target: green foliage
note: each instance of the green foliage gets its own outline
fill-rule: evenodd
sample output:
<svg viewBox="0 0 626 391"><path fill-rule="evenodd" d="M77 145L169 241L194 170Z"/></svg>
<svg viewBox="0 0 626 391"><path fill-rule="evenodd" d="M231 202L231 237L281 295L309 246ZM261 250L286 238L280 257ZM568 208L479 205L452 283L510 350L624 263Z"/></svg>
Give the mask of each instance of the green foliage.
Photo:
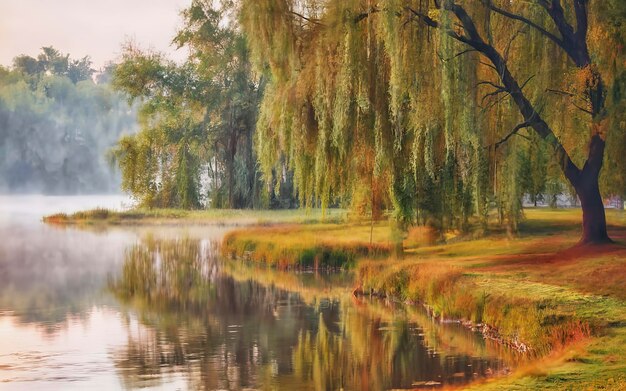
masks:
<svg viewBox="0 0 626 391"><path fill-rule="evenodd" d="M194 1L183 13L183 26L174 39L175 44L190 49L190 56L184 64L178 65L168 60L158 53L144 52L129 44L125 49L122 62L114 68L114 85L134 99L141 102L141 131L136 135L121 139L111 154L112 160L119 165L123 176L122 188L148 207L174 207L193 209L205 206L221 208L258 208L266 205L253 149L253 137L259 96L264 84L255 80L251 71L246 42L235 26L221 23L231 8L215 8L210 1Z"/></svg>
<svg viewBox="0 0 626 391"><path fill-rule="evenodd" d="M490 203L494 200L503 222L514 232L521 217L522 197L527 193L533 203L565 181L552 147L558 140L579 167L584 163L591 124L587 114L575 107L590 104L584 99L588 91L577 88L582 70L574 66L565 54L539 31L488 9L489 2L457 1L475 22L480 34L501 53L525 95L555 133L547 143L526 127L510 133L522 120L512 97L501 86L500 73L484 57L449 35L447 29L461 33L463 28L447 6L453 2L440 2L442 9L435 9L429 2L388 0L374 4L366 0L332 2L280 0L242 1L241 22L248 36L256 68L268 81L257 124L257 151L266 180L286 165L294 171L294 182L303 205L324 205L344 199L363 199L363 183L382 183L387 195L379 197L403 225L428 223L443 229L466 229L473 219L485 226ZM604 171L605 194L623 194L623 152L624 125L618 116L622 92L623 50L607 51L606 39L623 47L623 5L613 2L589 4L589 47L594 50L593 59L613 86L606 113L612 118L607 150L610 157ZM543 8L524 2L496 2L504 11L526 16L550 31L553 22ZM563 6L568 19L573 15L570 2ZM427 17L440 28L433 29L423 22Z"/></svg>

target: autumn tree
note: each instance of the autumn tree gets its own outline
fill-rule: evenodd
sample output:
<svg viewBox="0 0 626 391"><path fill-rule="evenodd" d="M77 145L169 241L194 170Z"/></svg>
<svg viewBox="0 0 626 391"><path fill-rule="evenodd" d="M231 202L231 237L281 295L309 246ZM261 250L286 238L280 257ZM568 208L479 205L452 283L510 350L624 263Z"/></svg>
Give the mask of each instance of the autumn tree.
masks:
<svg viewBox="0 0 626 391"><path fill-rule="evenodd" d="M542 0L528 2L488 1L365 0L319 1L262 0L242 2L242 23L248 35L259 70L267 73L270 79L258 122L261 162L265 170L285 157L293 167L300 190L323 199L346 193L345 183L363 182L368 178L353 168L367 155L356 147L362 142L375 158L369 173L387 173L389 195L398 219L429 221L443 228L466 227L471 218L485 222L489 205L495 203L503 220L514 231L520 216L522 194L541 191L547 178L536 177L524 184L519 179L525 165L534 164L540 174L553 163L540 163L545 158L554 162L581 201L583 212L583 243L609 242L599 180L607 147L617 149L624 134L624 124L619 118L623 69L623 34L624 6L618 1L603 2ZM620 178L624 163L618 153L613 155L603 177ZM604 182L606 194L621 194L623 190Z"/></svg>
<svg viewBox="0 0 626 391"><path fill-rule="evenodd" d="M564 51L568 58L579 70L580 83L578 92L586 103L586 107L579 108L591 116L587 155L582 167L576 164L557 136L553 128L547 123L537 108L528 98L524 92L521 83L511 72L507 60L501 51L495 37L489 42L487 33L479 31L474 17L469 14L461 2L442 0L434 3L444 13L450 13L460 25L456 30L451 24L445 25L422 13L409 8L409 11L429 26L441 29L452 38L469 46L486 57L498 73L501 84L494 87L509 95L517 107L523 119L509 134L515 133L523 128L530 127L542 138L549 142L565 176L576 191L583 209L583 226L582 243L600 243L610 241L607 233L604 207L599 187L599 177L604 158L606 134L608 127L605 104L606 97L605 84L599 69L591 57L587 42L587 36L589 27L588 0L572 0L570 6L574 21L568 19L560 0L544 1L537 1L536 6L543 8L553 23L550 30L524 16L504 4L498 7L497 2L486 1L483 5L485 13L504 17L512 22L519 22L539 31L545 38L554 42L559 50Z"/></svg>

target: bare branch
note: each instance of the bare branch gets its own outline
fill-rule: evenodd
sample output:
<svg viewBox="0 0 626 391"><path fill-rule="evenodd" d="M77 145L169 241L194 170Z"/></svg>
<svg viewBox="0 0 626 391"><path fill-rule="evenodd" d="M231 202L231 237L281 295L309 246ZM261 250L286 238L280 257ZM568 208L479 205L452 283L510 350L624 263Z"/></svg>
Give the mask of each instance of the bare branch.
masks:
<svg viewBox="0 0 626 391"><path fill-rule="evenodd" d="M526 85L527 85L529 81L533 79L536 75L533 75L531 76L520 86L520 90L523 90Z"/></svg>
<svg viewBox="0 0 626 391"><path fill-rule="evenodd" d="M498 70L491 64L487 63L483 61L480 61L480 64L488 67L492 69L497 73L500 74Z"/></svg>
<svg viewBox="0 0 626 391"><path fill-rule="evenodd" d="M487 106L483 108L482 107L481 114L483 114L487 112L492 108L499 104L500 103L506 98L511 95L510 94L508 91L507 91L503 91L508 93L499 98L493 101ZM482 105L482 100L481 103Z"/></svg>
<svg viewBox="0 0 626 391"><path fill-rule="evenodd" d="M290 11L288 12L308 22L319 25L324 25L317 19L315 19L307 17L297 12L293 11Z"/></svg>
<svg viewBox="0 0 626 391"><path fill-rule="evenodd" d="M510 50L513 43L516 38L521 34L525 32L524 30L526 30L523 28L518 30L517 30L513 36L512 36L507 45L504 51L504 55L503 56L506 61L508 61L509 55Z"/></svg>
<svg viewBox="0 0 626 391"><path fill-rule="evenodd" d="M481 100L481 105L483 104L486 99L493 96L494 97L502 93L507 93L507 91L505 90L497 90L495 91L494 91L485 95Z"/></svg>
<svg viewBox="0 0 626 391"><path fill-rule="evenodd" d="M571 97L573 97L576 95L573 93L564 91L553 89L547 89L544 91L567 96Z"/></svg>
<svg viewBox="0 0 626 391"><path fill-rule="evenodd" d="M489 81L479 81L475 86L477 87L481 85L489 85L497 89L498 90L505 90L505 87L494 83Z"/></svg>
<svg viewBox="0 0 626 391"><path fill-rule="evenodd" d="M551 33L536 23L520 15L514 14L498 7L489 2L489 8L493 11L508 18L520 21L524 23L529 26L534 28L540 32L545 36L561 46L563 45L563 40Z"/></svg>
<svg viewBox="0 0 626 391"><path fill-rule="evenodd" d="M546 92L548 92L572 98L576 98L576 94L569 92L559 90L551 89L546 89ZM593 116L593 112L592 111L581 106L572 101L570 101L571 104L578 109L588 114Z"/></svg>
<svg viewBox="0 0 626 391"><path fill-rule="evenodd" d="M476 87L483 85L488 85L496 89L493 91L489 93L484 95L480 101L480 105L482 106L488 98L497 96L501 94L508 94L509 92L505 87L489 81L486 80L476 83ZM487 109L486 107L485 112Z"/></svg>
<svg viewBox="0 0 626 391"><path fill-rule="evenodd" d="M472 52L476 52L476 50L474 49L468 49L463 51L459 53L458 53L452 57L446 60L447 61L449 61L458 57L464 54L470 53Z"/></svg>
<svg viewBox="0 0 626 391"><path fill-rule="evenodd" d="M514 135L520 130L528 127L532 126L532 123L527 122L523 122L515 126L511 132L507 134L504 138L494 144L494 148L496 149Z"/></svg>
<svg viewBox="0 0 626 391"><path fill-rule="evenodd" d="M590 115L592 116L594 115L592 111L588 109L582 107L573 102L571 102L572 105L585 113Z"/></svg>

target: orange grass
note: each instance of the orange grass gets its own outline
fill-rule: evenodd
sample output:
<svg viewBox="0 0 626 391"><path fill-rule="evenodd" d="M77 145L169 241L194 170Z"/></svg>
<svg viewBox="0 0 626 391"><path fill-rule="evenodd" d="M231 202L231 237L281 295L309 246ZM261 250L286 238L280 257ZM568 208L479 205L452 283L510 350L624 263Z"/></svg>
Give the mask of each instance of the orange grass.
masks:
<svg viewBox="0 0 626 391"><path fill-rule="evenodd" d="M371 244L369 241L370 227L366 225L354 224L310 224L308 225L286 225L267 227L256 227L232 231L226 235L223 241L222 251L227 256L233 258L240 258L277 267L282 269L308 267L318 268L323 267L346 267L352 265L357 258L366 256L373 257L388 256L392 248L388 238L388 227L384 225L377 225L373 231Z"/></svg>

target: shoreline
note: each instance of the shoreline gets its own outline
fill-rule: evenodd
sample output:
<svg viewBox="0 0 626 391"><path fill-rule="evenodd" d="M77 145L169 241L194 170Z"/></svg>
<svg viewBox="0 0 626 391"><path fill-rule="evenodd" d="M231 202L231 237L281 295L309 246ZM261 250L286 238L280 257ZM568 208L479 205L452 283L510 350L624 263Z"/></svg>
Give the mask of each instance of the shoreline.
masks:
<svg viewBox="0 0 626 391"><path fill-rule="evenodd" d="M522 341L508 339L502 336L496 327L485 323L476 323L468 319L452 318L445 318L437 315L433 307L423 302L414 302L410 300L403 301L396 297L388 296L383 293L377 292L365 293L357 287L351 293L356 297L375 297L381 300L386 300L411 306L420 306L424 308L431 319L441 324L458 324L474 332L480 332L484 339L488 339L495 342L529 358L534 354L533 349L527 344Z"/></svg>
<svg viewBox="0 0 626 391"><path fill-rule="evenodd" d="M580 210L561 210L557 211L530 209L516 239L500 234L451 241L447 244L405 241L403 258L394 258L388 251L378 256L354 249L372 247L392 249L389 223L379 221L372 232L369 224L337 219L325 222L321 213L314 218L301 211L275 212L252 212L245 225L237 226L235 216L248 212L196 212L165 218L169 212L163 211L137 219L64 220L61 225L109 224L113 225L162 224L226 225L234 227L224 239L224 249L237 259L250 258L247 264L290 273L323 270L333 251L340 249L343 255L354 257L354 262L343 262L340 267L348 266L355 274L356 290L373 292L388 299L415 305L426 303L428 312L439 322L454 322L483 333L483 338L493 340L530 357L547 370L523 369L469 388L486 389L526 388L539 389L595 388L618 389L626 386L626 361L614 357L626 357L626 258L626 247L622 245L589 249L571 248L577 243ZM607 212L612 237L623 243L626 238L626 220L623 211ZM331 253L322 257L320 249ZM331 265L330 270L336 270L338 265Z"/></svg>

